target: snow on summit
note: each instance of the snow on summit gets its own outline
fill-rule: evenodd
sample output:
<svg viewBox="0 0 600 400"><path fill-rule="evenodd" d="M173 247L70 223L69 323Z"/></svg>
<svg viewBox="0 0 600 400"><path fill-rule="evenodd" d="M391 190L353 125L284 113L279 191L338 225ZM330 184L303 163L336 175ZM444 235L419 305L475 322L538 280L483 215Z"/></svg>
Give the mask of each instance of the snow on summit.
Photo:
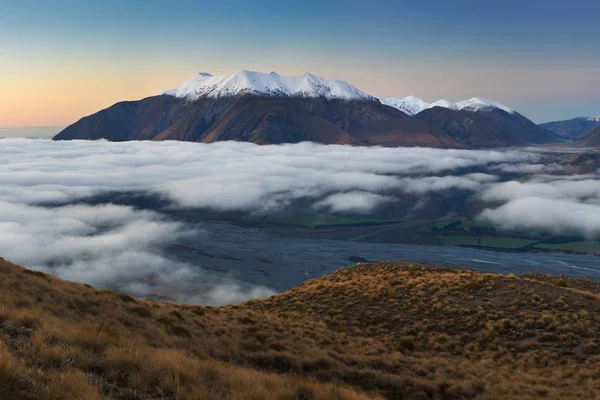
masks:
<svg viewBox="0 0 600 400"><path fill-rule="evenodd" d="M467 100L463 100L453 104L448 108L460 110L477 111L492 108L496 108L512 114L515 112L513 110L499 103L494 101L476 97Z"/></svg>
<svg viewBox="0 0 600 400"><path fill-rule="evenodd" d="M341 80L324 78L308 73L298 76L282 76L274 72L266 73L253 71L241 70L228 75L216 76L206 72L202 72L197 74L177 87L163 92L163 94L194 100L204 97L216 98L234 96L242 94L252 94L266 96L306 97L311 98L321 97L331 99L380 101L384 104L397 108L409 115L414 115L424 110L437 106L456 110L483 111L490 109L500 109L509 113L515 113L511 109L497 102L476 97L454 103L444 100L429 103L415 96L385 98L380 100L358 89L354 86Z"/></svg>
<svg viewBox="0 0 600 400"><path fill-rule="evenodd" d="M282 76L274 72L266 73L242 70L228 75L216 76L204 72L196 75L179 86L163 93L169 95L194 100L203 97L225 97L243 94L251 94L271 96L310 97L322 97L330 99L361 100L378 101L378 99L363 92L344 81L324 78L309 73L299 76Z"/></svg>
<svg viewBox="0 0 600 400"><path fill-rule="evenodd" d="M404 112L409 115L413 115L417 114L427 108L429 108L430 104L417 97L413 96L406 96L408 97L399 98L393 97L391 98L381 99L382 103L389 106L394 107Z"/></svg>
<svg viewBox="0 0 600 400"><path fill-rule="evenodd" d="M428 103L418 97L412 96L408 96L400 98L396 97L381 99L382 103L399 109L400 110L411 116L417 114L422 111L436 106L456 110L479 111L483 111L491 109L499 109L509 113L514 114L513 110L499 103L494 101L476 97L454 103L442 99L432 103Z"/></svg>

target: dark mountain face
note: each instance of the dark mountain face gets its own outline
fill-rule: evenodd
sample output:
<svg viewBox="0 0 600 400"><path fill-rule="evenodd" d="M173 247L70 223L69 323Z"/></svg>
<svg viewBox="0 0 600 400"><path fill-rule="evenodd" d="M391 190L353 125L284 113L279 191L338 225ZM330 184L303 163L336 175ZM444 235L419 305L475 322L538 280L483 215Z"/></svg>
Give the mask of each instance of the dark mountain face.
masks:
<svg viewBox="0 0 600 400"><path fill-rule="evenodd" d="M63 130L53 139L58 140L83 139L106 139L114 141L135 140L176 140L206 142L229 140L246 141L262 144L291 143L310 141L327 144L342 144L399 146L463 147L459 142L442 132L431 129L427 123L410 117L398 110L375 101L357 100L330 100L322 98L275 97L248 95L233 97L207 98L191 101L167 95L161 95L133 102L121 102L97 113L84 118Z"/></svg>
<svg viewBox="0 0 600 400"><path fill-rule="evenodd" d="M600 127L600 120L594 120L589 118L581 117L568 120L551 122L540 124L539 126L552 132L567 140L576 140L585 136L595 129Z"/></svg>
<svg viewBox="0 0 600 400"><path fill-rule="evenodd" d="M581 144L585 146L591 147L595 147L600 148L600 125L599 127L592 131L577 141L576 143ZM600 164L598 164L598 167L600 167Z"/></svg>
<svg viewBox="0 0 600 400"><path fill-rule="evenodd" d="M560 141L559 137L551 132L539 127L534 123L520 114L516 113L509 113L499 109L494 109L478 111L456 110L439 107L433 107L416 114L415 118L427 123L433 128L448 135L469 147L478 148L487 148L550 143Z"/></svg>

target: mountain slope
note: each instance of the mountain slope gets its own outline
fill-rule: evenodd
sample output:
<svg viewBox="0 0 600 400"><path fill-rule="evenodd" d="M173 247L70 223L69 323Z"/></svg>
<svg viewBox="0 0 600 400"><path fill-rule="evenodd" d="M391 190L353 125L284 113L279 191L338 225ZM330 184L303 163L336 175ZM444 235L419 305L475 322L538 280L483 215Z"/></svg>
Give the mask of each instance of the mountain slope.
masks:
<svg viewBox="0 0 600 400"><path fill-rule="evenodd" d="M598 127L579 139L576 143L591 147L596 147L600 148L600 126Z"/></svg>
<svg viewBox="0 0 600 400"><path fill-rule="evenodd" d="M392 399L541 399L586 398L600 390L597 368L600 352L597 338L600 327L600 283L587 279L568 279L532 274L519 277L477 273L472 271L392 262L358 265L309 282L275 297L234 306L215 308L144 300L61 280L41 273L20 268L0 259L0 388L1 399L164 399L211 398L246 399L350 399L377 398L377 394Z"/></svg>
<svg viewBox="0 0 600 400"><path fill-rule="evenodd" d="M160 95L133 102L121 102L77 122L55 136L54 140L91 139L103 138L114 141L135 140L178 140L208 142L227 140L248 141L261 144L294 143L304 141L312 141L327 144L340 144L402 146L463 147L462 145L444 133L433 130L427 124L409 117L400 111L382 104L378 100L343 82L306 75L299 77L282 77L276 74L264 74L241 71L233 75L222 77L199 75L177 88Z"/></svg>
<svg viewBox="0 0 600 400"><path fill-rule="evenodd" d="M517 112L508 112L500 108L472 105L457 109L442 107L436 107L425 109L413 117L427 123L435 129L452 137L456 140L471 147L482 148L518 146L559 142L559 137L553 133L539 127L534 123Z"/></svg>
<svg viewBox="0 0 600 400"><path fill-rule="evenodd" d="M588 134L600 126L600 116L595 117L580 117L562 121L557 121L540 124L539 126L552 132L567 140L576 140L581 138Z"/></svg>

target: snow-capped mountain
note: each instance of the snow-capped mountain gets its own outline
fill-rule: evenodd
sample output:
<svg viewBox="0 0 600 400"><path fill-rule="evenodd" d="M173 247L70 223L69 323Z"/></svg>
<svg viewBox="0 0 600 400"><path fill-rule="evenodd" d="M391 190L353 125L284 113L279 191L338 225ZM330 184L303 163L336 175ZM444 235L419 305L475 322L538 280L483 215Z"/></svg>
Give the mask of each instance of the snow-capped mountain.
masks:
<svg viewBox="0 0 600 400"><path fill-rule="evenodd" d="M204 72L196 75L179 86L161 93L194 101L203 97L220 98L247 94L280 97L278 96L333 99L378 101L378 99L341 80L323 78L309 73L299 76L282 76L274 72L266 73L251 71L241 70L228 75L216 76Z"/></svg>
<svg viewBox="0 0 600 400"><path fill-rule="evenodd" d="M497 102L475 97L470 99L452 103L445 100L440 100L433 103L423 102L422 109L415 109L416 114L412 114L414 118L424 121L433 128L447 134L470 147L495 147L518 146L533 144L553 143L562 140L557 135L537 125L519 113ZM412 98L413 104L421 104L416 99Z"/></svg>
<svg viewBox="0 0 600 400"><path fill-rule="evenodd" d="M587 120L591 122L600 122L600 116L588 116L590 117L586 117L586 121Z"/></svg>
<svg viewBox="0 0 600 400"><path fill-rule="evenodd" d="M449 108L459 110L475 111L479 111L491 109L499 109L513 115L515 111L497 102L490 100L482 98L475 97L470 99L461 101L450 105Z"/></svg>
<svg viewBox="0 0 600 400"><path fill-rule="evenodd" d="M379 100L384 104L398 109L411 116L417 114L430 106L430 105L421 99L417 97L413 96L408 96L406 97L398 97L386 98Z"/></svg>
<svg viewBox="0 0 600 400"><path fill-rule="evenodd" d="M509 108L493 101L475 98L454 103L443 100L429 103L412 96L401 98L380 100L341 80L323 78L309 73L298 76L282 76L274 72L266 73L242 70L228 75L214 76L208 73L199 73L179 86L156 95L138 101L120 102L106 109L81 119L56 135L54 140L87 139L106 139L114 141L143 140L181 140L208 143L227 140L250 141L259 144L293 143L307 141L329 144L468 148L472 147L483 148L525 145L558 141L557 137Z"/></svg>
<svg viewBox="0 0 600 400"><path fill-rule="evenodd" d="M476 97L467 100L459 101L455 103L442 99L432 103L429 103L415 96L409 96L405 97L394 97L381 99L382 103L399 109L409 115L415 115L424 110L432 108L437 106L454 110L479 111L483 111L495 109L499 109L511 114L515 113L515 111L499 103L494 101Z"/></svg>
<svg viewBox="0 0 600 400"><path fill-rule="evenodd" d="M327 79L310 74L288 77L274 73L262 73L242 70L229 75L216 76L206 73L198 74L174 89L138 101L121 102L78 121L55 136L54 140L89 139L106 139L114 141L143 140L181 140L207 143L231 140L268 144L291 143L306 141L328 144L374 145L387 146L465 147L444 132L434 131L427 123L411 118L404 113L380 103L378 99L341 80Z"/></svg>

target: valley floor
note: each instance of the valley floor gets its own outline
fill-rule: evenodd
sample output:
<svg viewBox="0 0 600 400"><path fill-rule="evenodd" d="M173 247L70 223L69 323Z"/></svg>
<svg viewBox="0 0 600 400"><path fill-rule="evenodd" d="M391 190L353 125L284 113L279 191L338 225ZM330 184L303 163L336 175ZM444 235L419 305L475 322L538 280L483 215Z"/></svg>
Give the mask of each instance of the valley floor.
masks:
<svg viewBox="0 0 600 400"><path fill-rule="evenodd" d="M454 399L593 398L600 390L600 374L597 365L600 360L600 282L584 278L568 279L538 274L510 276L398 262L362 263L305 283L283 294L234 306L212 307L176 304L140 299L63 280L0 260L0 399L354 399L379 398L402 399Z"/></svg>

